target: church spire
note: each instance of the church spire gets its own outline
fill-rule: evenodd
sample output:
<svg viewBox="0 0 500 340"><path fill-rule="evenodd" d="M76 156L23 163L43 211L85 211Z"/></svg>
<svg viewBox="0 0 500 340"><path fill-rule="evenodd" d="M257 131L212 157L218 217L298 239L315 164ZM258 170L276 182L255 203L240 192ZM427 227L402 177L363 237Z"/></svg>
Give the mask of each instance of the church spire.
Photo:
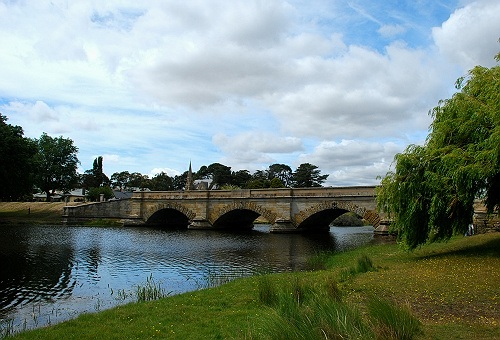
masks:
<svg viewBox="0 0 500 340"><path fill-rule="evenodd" d="M192 169L191 161L190 161L188 173L187 177L185 190L194 190L194 185Z"/></svg>

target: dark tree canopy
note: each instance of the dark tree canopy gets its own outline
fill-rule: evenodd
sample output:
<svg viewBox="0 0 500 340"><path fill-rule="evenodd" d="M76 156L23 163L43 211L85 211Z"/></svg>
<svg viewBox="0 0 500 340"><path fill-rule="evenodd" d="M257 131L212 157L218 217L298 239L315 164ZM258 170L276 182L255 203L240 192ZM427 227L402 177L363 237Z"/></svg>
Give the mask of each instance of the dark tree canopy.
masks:
<svg viewBox="0 0 500 340"><path fill-rule="evenodd" d="M430 240L446 239L457 233L464 233L473 219L475 199L484 199L490 213L498 210L500 201L500 66L489 68L477 66L464 77L457 80L456 88L461 91L453 95L451 99L440 101L438 106L429 112L434 121L424 146L411 145L401 154L395 155L395 170L389 173L382 179L377 198L379 208L390 214L393 220L393 227L397 232L401 243L410 250ZM500 54L496 58L499 62Z"/></svg>
<svg viewBox="0 0 500 340"><path fill-rule="evenodd" d="M23 129L19 126L13 126L6 123L7 118L0 113L0 199L16 200L26 195L31 195L33 190L33 157L37 151L36 143L31 139L23 137Z"/></svg>
<svg viewBox="0 0 500 340"><path fill-rule="evenodd" d="M231 184L232 178L231 167L229 167L219 163L214 163L210 165L209 165L207 169L207 173L209 174L209 177L207 177L212 179L214 185L217 185L217 187L221 187L226 184Z"/></svg>
<svg viewBox="0 0 500 340"><path fill-rule="evenodd" d="M119 188L120 191L126 188L128 182L130 177L130 173L127 171L124 171L120 172L116 172L111 175L111 185L116 188Z"/></svg>
<svg viewBox="0 0 500 340"><path fill-rule="evenodd" d="M154 191L168 191L173 190L173 182L172 178L168 176L166 172L162 172L160 173L155 175L151 180L151 185L150 189Z"/></svg>
<svg viewBox="0 0 500 340"><path fill-rule="evenodd" d="M240 188L245 188L248 182L251 181L252 176L248 170L238 170L240 171L232 172L232 177L231 184Z"/></svg>
<svg viewBox="0 0 500 340"><path fill-rule="evenodd" d="M93 187L88 190L86 194L87 199L90 201L100 201L100 196L103 195L103 198L106 200L110 199L114 197L114 193L110 186L101 186L99 187Z"/></svg>
<svg viewBox="0 0 500 340"><path fill-rule="evenodd" d="M36 182L41 190L47 193L47 201L56 189L68 191L74 188L78 182L77 167L79 162L77 156L78 148L73 145L73 141L62 137L62 136L54 138L49 136L45 133L37 140L38 148L38 152L35 156L35 162L36 170L35 174Z"/></svg>
<svg viewBox="0 0 500 340"><path fill-rule="evenodd" d="M130 190L137 190L137 189L141 190L150 187L150 182L149 177L148 175L144 175L138 172L134 172L129 175L129 178L127 183L126 184L126 188Z"/></svg>
<svg viewBox="0 0 500 340"><path fill-rule="evenodd" d="M284 186L289 186L291 182L292 174L292 170L290 166L283 164L277 164L277 163L269 166L268 175L268 179L272 181L275 178L279 179Z"/></svg>
<svg viewBox="0 0 500 340"><path fill-rule="evenodd" d="M299 188L310 187L321 187L322 185L329 175L321 175L321 171L315 165L308 163L303 163L295 171L292 176L292 181L293 187Z"/></svg>
<svg viewBox="0 0 500 340"><path fill-rule="evenodd" d="M93 167L91 170L87 170L82 176L82 183L85 188L89 188L105 186L109 186L110 182L109 178L104 174L103 169L103 158L104 157L100 156L95 159L93 163Z"/></svg>
<svg viewBox="0 0 500 340"><path fill-rule="evenodd" d="M285 188L285 186L281 180L279 178L275 177L270 182L270 188Z"/></svg>
<svg viewBox="0 0 500 340"><path fill-rule="evenodd" d="M180 191L185 189L186 184L188 176L188 171L185 171L183 174L179 175L175 175L173 179L173 190L175 190Z"/></svg>

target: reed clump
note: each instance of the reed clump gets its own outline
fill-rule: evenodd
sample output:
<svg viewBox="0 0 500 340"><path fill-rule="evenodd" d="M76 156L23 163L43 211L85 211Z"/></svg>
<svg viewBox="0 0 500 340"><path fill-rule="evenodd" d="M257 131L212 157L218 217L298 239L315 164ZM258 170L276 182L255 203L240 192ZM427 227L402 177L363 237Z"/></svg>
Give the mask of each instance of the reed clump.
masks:
<svg viewBox="0 0 500 340"><path fill-rule="evenodd" d="M146 282L144 284L140 284L136 286L135 293L136 300L138 303L148 301L157 300L165 297L171 294L173 292L168 292L163 288L161 287L161 283L153 278L152 273L151 276L147 278Z"/></svg>
<svg viewBox="0 0 500 340"><path fill-rule="evenodd" d="M264 324L261 337L267 339L384 339L407 340L412 339L421 334L421 324L408 308L398 305L393 302L375 297L368 297L365 306L349 302L343 298L343 294L333 277L329 277L323 285L315 285L300 279L296 276L284 283L277 285L270 281L268 277L264 276L259 278L258 291L259 301L274 311ZM363 258L361 267L365 270L373 267L373 263ZM368 263L372 264L368 267L363 267Z"/></svg>

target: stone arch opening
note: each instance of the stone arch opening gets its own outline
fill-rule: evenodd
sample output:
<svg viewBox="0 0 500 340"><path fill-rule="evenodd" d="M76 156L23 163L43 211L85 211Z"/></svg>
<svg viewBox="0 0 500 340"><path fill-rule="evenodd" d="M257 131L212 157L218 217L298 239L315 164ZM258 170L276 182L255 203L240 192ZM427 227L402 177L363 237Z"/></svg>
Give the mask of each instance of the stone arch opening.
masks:
<svg viewBox="0 0 500 340"><path fill-rule="evenodd" d="M237 201L224 206L212 212L209 217L209 221L214 228L227 229L233 228L236 229L246 229L253 228L253 223L260 215L272 224L274 223L277 217L274 213L253 202L245 201Z"/></svg>
<svg viewBox="0 0 500 340"><path fill-rule="evenodd" d="M332 222L338 217L349 211L341 209L326 209L315 213L311 215L304 220L298 225L298 229L305 229L313 231L328 231Z"/></svg>
<svg viewBox="0 0 500 340"><path fill-rule="evenodd" d="M161 209L153 213L146 221L146 225L151 226L155 226L167 228L187 228L190 222L188 216L181 212L175 209L171 208L164 208L166 209Z"/></svg>
<svg viewBox="0 0 500 340"><path fill-rule="evenodd" d="M297 229L302 229L324 231L328 230L331 223L340 216L348 212L352 212L363 219L367 221L376 229L380 223L380 216L374 211L363 208L349 202L326 201L313 206L300 213L295 216L295 222L297 226Z"/></svg>
<svg viewBox="0 0 500 340"><path fill-rule="evenodd" d="M232 210L227 212L218 218L213 222L213 228L220 229L243 230L253 229L253 222L261 215L254 211L247 209L238 209L236 210Z"/></svg>

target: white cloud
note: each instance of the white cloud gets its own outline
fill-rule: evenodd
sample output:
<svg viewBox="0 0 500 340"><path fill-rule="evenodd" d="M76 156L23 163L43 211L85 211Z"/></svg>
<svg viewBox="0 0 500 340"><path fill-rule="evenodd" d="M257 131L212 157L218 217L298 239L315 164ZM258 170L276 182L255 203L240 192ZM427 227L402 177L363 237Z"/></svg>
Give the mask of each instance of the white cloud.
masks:
<svg viewBox="0 0 500 340"><path fill-rule="evenodd" d="M441 53L448 57L451 61L460 65L464 72L478 65L490 67L495 64L493 57L497 54L500 49L500 44L497 43L500 36L500 3L496 0L480 0L469 4L462 8L458 9L450 15L449 19L443 23L441 27L435 27L432 32L435 41Z"/></svg>
<svg viewBox="0 0 500 340"><path fill-rule="evenodd" d="M348 53L337 59L315 60L308 67L315 75L314 80L296 91L274 94L267 99L268 104L272 107L282 123L285 131L293 135L306 136L316 136L321 138L337 140L342 138L369 137L404 134L409 129L426 129L430 121L419 117L427 115L427 110L436 104L439 98L446 93L445 81L450 77L445 74L450 70L437 59L433 61L424 50L412 50L400 44L388 46L386 55L361 47L351 46Z"/></svg>
<svg viewBox="0 0 500 340"><path fill-rule="evenodd" d="M229 148L237 152L239 152L246 148L265 153L289 153L303 150L302 142L299 138L280 136L275 134L260 132L246 132L236 136L230 137L222 133L220 133L214 136L214 144L222 148Z"/></svg>
<svg viewBox="0 0 500 340"><path fill-rule="evenodd" d="M255 170L260 164L269 165L275 162L275 156L278 154L290 154L304 150L303 142L299 138L264 132L246 132L233 136L228 136L223 133L216 134L213 138L213 143L227 156L220 161L236 169L242 169Z"/></svg>
<svg viewBox="0 0 500 340"><path fill-rule="evenodd" d="M393 154L406 144L423 140L430 122L427 112L441 99L449 97L457 73L456 62L463 67L491 61L498 48L499 21L493 16L500 11L497 2L479 0L454 11L441 4L417 2L408 7L362 0L348 3L321 1L302 3L282 0L188 1L121 0L99 1L40 0L35 2L0 2L0 75L0 111L9 118L9 122L23 127L27 136L38 138L42 132L72 138L79 149L83 168L89 169L96 154L105 154L105 169L111 173L121 171L151 173L163 169L180 173L187 169L190 159L199 166L220 162L237 169L253 170L277 162L293 165L306 160L331 173L329 181L336 184L372 181L392 160ZM436 45L430 45L431 26L427 17L435 18L433 33ZM397 147L382 141L393 140Z"/></svg>
<svg viewBox="0 0 500 340"><path fill-rule="evenodd" d="M379 28L378 33L385 37L393 38L394 37L406 32L407 30L403 25L397 24L395 25L384 25Z"/></svg>
<svg viewBox="0 0 500 340"><path fill-rule="evenodd" d="M403 151L403 147L392 142L383 143L360 140L343 140L339 142L326 141L321 143L315 148L311 154L302 154L298 159L297 163L311 163L316 165L321 169L323 174L329 174L326 185L360 185L375 185L378 181L377 176L384 176L389 169L395 154Z"/></svg>
<svg viewBox="0 0 500 340"><path fill-rule="evenodd" d="M178 171L173 169L167 168L154 168L148 173L149 178L153 178L157 175L163 172L167 174L170 177L178 176L182 174Z"/></svg>

